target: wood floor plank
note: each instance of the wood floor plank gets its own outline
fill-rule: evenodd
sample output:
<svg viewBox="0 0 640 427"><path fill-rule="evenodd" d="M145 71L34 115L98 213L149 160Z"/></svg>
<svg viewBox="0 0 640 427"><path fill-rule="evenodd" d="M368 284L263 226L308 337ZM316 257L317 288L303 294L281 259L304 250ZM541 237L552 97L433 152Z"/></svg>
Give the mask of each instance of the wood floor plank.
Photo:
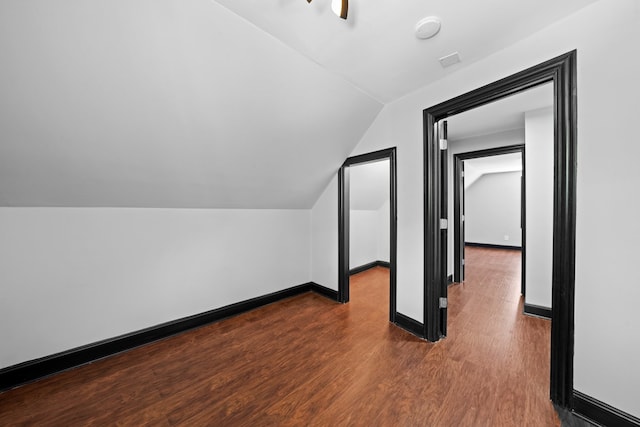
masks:
<svg viewBox="0 0 640 427"><path fill-rule="evenodd" d="M310 292L207 326L169 338L0 394L0 425L121 425L198 426L203 425L300 426L396 425L409 426L504 426L518 425L559 426L559 420L549 399L550 321L522 315L523 302L519 294L520 256L518 251L483 248L467 248L467 281L449 286L449 336L437 343L426 342L389 323L389 269L377 267L351 277L351 303L342 305Z"/></svg>

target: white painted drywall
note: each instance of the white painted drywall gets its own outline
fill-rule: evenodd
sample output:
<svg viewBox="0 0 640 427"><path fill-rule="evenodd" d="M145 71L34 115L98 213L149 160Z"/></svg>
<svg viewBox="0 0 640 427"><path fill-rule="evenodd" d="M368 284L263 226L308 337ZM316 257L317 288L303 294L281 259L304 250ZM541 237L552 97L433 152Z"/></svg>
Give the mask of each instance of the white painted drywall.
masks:
<svg viewBox="0 0 640 427"><path fill-rule="evenodd" d="M377 260L381 261L390 262L390 201L389 197L376 213L377 228L378 232L376 233L377 239L376 246L377 244Z"/></svg>
<svg viewBox="0 0 640 427"><path fill-rule="evenodd" d="M466 210L465 208L466 232L465 238L467 242L491 244L496 245L521 246L521 229L520 225L521 203L521 172L486 173L467 189L465 194Z"/></svg>
<svg viewBox="0 0 640 427"><path fill-rule="evenodd" d="M374 210L350 210L350 245L349 250L350 254L349 265L351 269L373 262L377 261L378 249L377 245L378 241L377 235L378 233L378 212Z"/></svg>
<svg viewBox="0 0 640 427"><path fill-rule="evenodd" d="M389 159L379 161L356 165L349 167L349 181L350 189L349 193L350 199L350 209L357 210L378 210L389 197L389 181L390 169Z"/></svg>
<svg viewBox="0 0 640 427"><path fill-rule="evenodd" d="M389 188L390 164L388 159L374 162L356 165L349 167L350 227L350 257L349 264L351 269L376 261L388 261L389 257L388 253L390 228L389 221ZM385 244L387 255L383 258L378 258L378 253L385 253ZM380 210L386 206L386 214Z"/></svg>
<svg viewBox="0 0 640 427"><path fill-rule="evenodd" d="M311 268L312 280L316 283L334 290L338 291L338 180L336 175L325 189L322 194L316 202L312 209L312 264Z"/></svg>
<svg viewBox="0 0 640 427"><path fill-rule="evenodd" d="M310 278L310 210L217 210L66 208L0 208L0 343L0 368L134 331L308 282Z"/></svg>
<svg viewBox="0 0 640 427"><path fill-rule="evenodd" d="M350 210L350 269L377 261L381 261L390 262L390 203L388 198L378 210Z"/></svg>
<svg viewBox="0 0 640 427"><path fill-rule="evenodd" d="M397 145L398 179L398 271L397 294L398 312L422 322L423 276L423 109L575 49L578 53L577 68L578 135L577 210L574 387L578 390L635 416L640 416L640 401L634 391L640 386L640 340L636 339L640 316L637 305L640 300L640 286L636 286L637 243L640 239L640 223L633 220L640 216L640 200L635 196L640 178L640 170L635 163L640 154L640 146L637 142L636 116L640 108L640 56L634 55L640 35L640 3L636 0L602 0L504 49L386 106L351 155L359 154ZM621 220L611 220L611 207L623 207ZM336 269L331 265L314 265L314 271ZM314 208L314 221L322 222L321 213ZM325 231L337 237L337 226ZM336 187L330 187L331 198L336 198ZM595 21L601 31L592 31Z"/></svg>
<svg viewBox="0 0 640 427"><path fill-rule="evenodd" d="M525 113L525 135L526 153L525 157L526 171L526 260L525 276L526 290L525 303L551 308L552 304L553 224L554 135L552 107Z"/></svg>

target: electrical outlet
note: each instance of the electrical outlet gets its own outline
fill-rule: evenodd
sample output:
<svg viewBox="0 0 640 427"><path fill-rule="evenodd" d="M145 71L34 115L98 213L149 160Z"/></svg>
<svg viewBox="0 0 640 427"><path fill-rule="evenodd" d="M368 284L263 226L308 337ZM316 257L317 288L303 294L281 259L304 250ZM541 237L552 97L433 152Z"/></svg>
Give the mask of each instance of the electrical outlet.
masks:
<svg viewBox="0 0 640 427"><path fill-rule="evenodd" d="M504 241L509 241L510 237L509 235L504 235Z"/></svg>

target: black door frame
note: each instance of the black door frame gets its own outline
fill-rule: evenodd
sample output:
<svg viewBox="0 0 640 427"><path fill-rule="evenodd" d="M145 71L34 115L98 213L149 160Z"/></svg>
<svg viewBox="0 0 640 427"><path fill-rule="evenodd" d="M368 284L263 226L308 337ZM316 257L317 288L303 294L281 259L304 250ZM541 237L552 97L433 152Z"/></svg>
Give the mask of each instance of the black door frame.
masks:
<svg viewBox="0 0 640 427"><path fill-rule="evenodd" d="M551 355L550 396L552 401L563 407L571 407L573 380L575 264L576 212L577 87L577 54L574 50L528 69L429 108L423 110L424 140L424 257L424 334L429 341L437 341L444 336L442 332L446 325L441 324L440 298L447 295L446 269L442 269L442 262L447 256L441 252L441 240L440 225L442 197L441 166L442 156L434 127L440 120L546 83L554 82L554 192Z"/></svg>
<svg viewBox="0 0 640 427"><path fill-rule="evenodd" d="M347 303L350 297L349 286L349 232L350 210L349 181L349 166L359 165L389 159L389 166L390 232L390 306L389 316L390 321L395 323L397 314L396 307L397 245L397 192L396 147L386 149L347 158L339 170L338 175L338 219L339 231L338 235L339 245L339 267L338 302Z"/></svg>
<svg viewBox="0 0 640 427"><path fill-rule="evenodd" d="M453 275L454 282L459 282L463 276L464 266L462 263L464 250L464 236L463 211L462 200L464 196L462 188L462 163L466 160L495 156L507 154L520 153L522 164L521 197L520 205L521 211L520 217L521 231L521 293L524 297L526 290L525 274L526 258L526 199L525 195L526 181L525 152L525 144L512 145L474 151L457 153L453 155L454 171L454 267Z"/></svg>

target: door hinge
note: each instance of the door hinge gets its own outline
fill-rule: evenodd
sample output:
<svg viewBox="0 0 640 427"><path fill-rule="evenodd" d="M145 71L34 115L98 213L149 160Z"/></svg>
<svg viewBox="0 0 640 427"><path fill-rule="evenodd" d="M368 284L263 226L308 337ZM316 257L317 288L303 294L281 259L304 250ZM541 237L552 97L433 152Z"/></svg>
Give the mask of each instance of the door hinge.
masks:
<svg viewBox="0 0 640 427"><path fill-rule="evenodd" d="M448 220L443 218L441 218L440 221L440 229L443 230L448 229Z"/></svg>
<svg viewBox="0 0 640 427"><path fill-rule="evenodd" d="M463 259L462 258L461 263L464 267L465 263L465 260Z"/></svg>
<svg viewBox="0 0 640 427"><path fill-rule="evenodd" d="M464 179L465 173L463 170L461 173L461 177L463 177Z"/></svg>
<svg viewBox="0 0 640 427"><path fill-rule="evenodd" d="M445 297L440 297L439 300L439 308L443 309L448 307L448 299Z"/></svg>
<svg viewBox="0 0 640 427"><path fill-rule="evenodd" d="M440 138L439 141L439 146L440 150L447 150L448 146L448 142L447 139L443 138Z"/></svg>
<svg viewBox="0 0 640 427"><path fill-rule="evenodd" d="M465 215L462 215L462 221L465 221Z"/></svg>

